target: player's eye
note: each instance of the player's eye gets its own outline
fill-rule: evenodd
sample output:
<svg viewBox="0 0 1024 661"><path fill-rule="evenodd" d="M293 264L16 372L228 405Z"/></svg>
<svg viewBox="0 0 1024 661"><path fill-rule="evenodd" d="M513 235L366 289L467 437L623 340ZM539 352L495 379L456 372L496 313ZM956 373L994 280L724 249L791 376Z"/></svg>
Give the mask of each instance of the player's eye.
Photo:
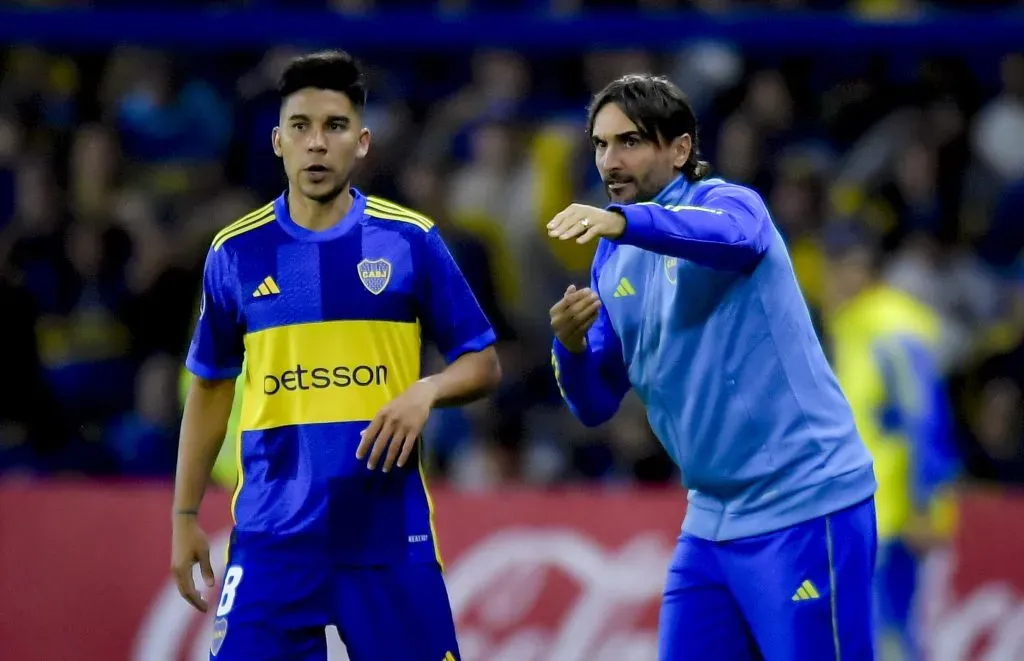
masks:
<svg viewBox="0 0 1024 661"><path fill-rule="evenodd" d="M624 145L628 148L634 148L640 145L640 141L636 138L632 137L628 138L624 141Z"/></svg>
<svg viewBox="0 0 1024 661"><path fill-rule="evenodd" d="M292 128L295 130L299 131L303 131L307 128L307 124L304 122L296 122L292 124Z"/></svg>
<svg viewBox="0 0 1024 661"><path fill-rule="evenodd" d="M331 122L328 126L329 130L334 131L342 131L347 127L341 122Z"/></svg>

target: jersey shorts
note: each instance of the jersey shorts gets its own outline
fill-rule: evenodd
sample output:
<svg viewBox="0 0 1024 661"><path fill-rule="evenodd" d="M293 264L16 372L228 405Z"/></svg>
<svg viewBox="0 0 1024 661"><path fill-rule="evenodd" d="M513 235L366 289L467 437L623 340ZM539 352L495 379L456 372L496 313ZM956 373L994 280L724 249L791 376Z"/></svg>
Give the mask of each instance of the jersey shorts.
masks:
<svg viewBox="0 0 1024 661"><path fill-rule="evenodd" d="M668 573L659 623L659 661L759 661L870 661L875 658L872 591L877 549L875 510L873 498L846 509L774 532L725 542L711 542L685 533L680 537Z"/></svg>
<svg viewBox="0 0 1024 661"><path fill-rule="evenodd" d="M321 562L308 550L283 548L276 540L272 547L261 541L234 536L220 596L215 608L210 661L323 661L327 659L326 626L335 624L351 661L457 661L461 660L450 606L440 566L434 562L365 566L331 566L325 557Z"/></svg>

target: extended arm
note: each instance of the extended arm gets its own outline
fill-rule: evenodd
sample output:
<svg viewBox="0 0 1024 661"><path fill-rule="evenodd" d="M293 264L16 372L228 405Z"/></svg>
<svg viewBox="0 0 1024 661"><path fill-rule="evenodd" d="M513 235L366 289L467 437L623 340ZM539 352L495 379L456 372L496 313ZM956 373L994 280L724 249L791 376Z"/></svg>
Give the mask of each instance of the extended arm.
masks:
<svg viewBox="0 0 1024 661"><path fill-rule="evenodd" d="M687 260L703 266L719 270L742 271L753 268L767 250L770 241L771 221L764 203L756 193L743 187L728 185L721 185L714 188L700 201L699 206L663 206L653 203L644 203L628 205L612 205L607 208L624 216L626 220L624 233L615 242L636 246L646 250Z"/></svg>

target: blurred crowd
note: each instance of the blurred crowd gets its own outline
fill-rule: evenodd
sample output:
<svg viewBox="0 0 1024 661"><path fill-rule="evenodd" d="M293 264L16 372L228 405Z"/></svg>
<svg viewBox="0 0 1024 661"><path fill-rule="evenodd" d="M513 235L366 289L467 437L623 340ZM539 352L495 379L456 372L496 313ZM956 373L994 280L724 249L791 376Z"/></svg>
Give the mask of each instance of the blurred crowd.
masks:
<svg viewBox="0 0 1024 661"><path fill-rule="evenodd" d="M427 435L433 470L464 486L592 480L654 483L677 480L676 472L648 429L643 408L632 398L608 426L587 430L573 420L560 401L549 363L548 309L569 283L587 284L592 248L551 243L542 227L569 202L605 203L583 127L588 96L618 75L646 69L667 74L687 92L701 120L700 149L719 175L761 191L785 239L826 348L836 285L830 228L853 225L878 261L877 276L930 308L942 321L940 360L957 412L956 437L970 477L1024 483L1024 148L1024 54L869 57L843 60L798 56L756 58L727 44L694 42L679 51L617 51L531 57L484 50L456 57L374 51L356 53L368 68L371 94L365 120L373 132L372 152L356 178L360 188L433 216L499 334L505 381L497 397L465 409L437 412ZM206 54L166 53L126 47L84 53L13 46L3 51L0 67L0 307L4 368L0 386L0 472L169 477L175 462L183 357L192 331L205 251L215 231L282 192L285 181L269 144L279 105L272 84L294 49ZM862 9L906 8L922 3L861 1ZM696 0L692 3L638 2L646 7L743 4ZM329 2L348 10L394 2ZM831 2L782 2L786 5L835 5Z"/></svg>
<svg viewBox="0 0 1024 661"><path fill-rule="evenodd" d="M979 10L1003 8L1021 3L1016 0L879 0L754 0L149 0L145 7L198 7L325 9L352 14L376 11L411 10L435 10L452 13L499 10L552 12L563 14L585 11L620 10L658 11L693 10L717 12L770 7L779 10L808 9L851 9L861 14L873 16L908 16L927 9ZM137 8L138 4L129 0L8 0L5 4L26 7L54 7Z"/></svg>

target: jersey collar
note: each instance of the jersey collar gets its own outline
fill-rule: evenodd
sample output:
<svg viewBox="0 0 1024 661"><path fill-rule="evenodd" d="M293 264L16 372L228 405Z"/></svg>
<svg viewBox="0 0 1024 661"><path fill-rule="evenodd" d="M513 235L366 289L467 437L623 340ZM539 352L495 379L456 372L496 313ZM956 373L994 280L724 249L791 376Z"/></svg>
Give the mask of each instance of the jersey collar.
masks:
<svg viewBox="0 0 1024 661"><path fill-rule="evenodd" d="M317 231L300 226L293 221L288 210L287 201L287 190L280 195L274 202L275 215L279 224L288 234L301 241L319 242L332 240L344 234L358 223L362 217L366 206L366 197L354 187L350 187L353 202L348 213L335 224L325 230Z"/></svg>

